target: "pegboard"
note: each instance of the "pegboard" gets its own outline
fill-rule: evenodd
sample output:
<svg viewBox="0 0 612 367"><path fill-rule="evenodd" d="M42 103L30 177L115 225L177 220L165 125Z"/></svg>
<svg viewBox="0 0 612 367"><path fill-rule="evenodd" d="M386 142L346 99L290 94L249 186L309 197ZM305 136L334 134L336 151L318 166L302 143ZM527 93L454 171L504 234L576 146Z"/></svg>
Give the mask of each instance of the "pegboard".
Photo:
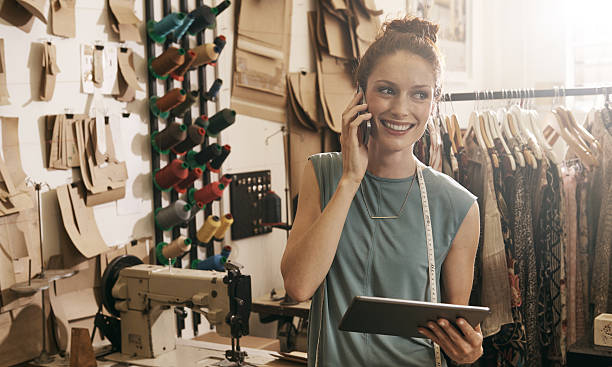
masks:
<svg viewBox="0 0 612 367"><path fill-rule="evenodd" d="M233 174L230 186L230 203L231 213L234 218L234 222L231 227L231 232L232 240L236 240L263 234L268 233L272 231L272 227L262 225L263 215L263 198L267 191L271 190L271 171L269 170Z"/></svg>

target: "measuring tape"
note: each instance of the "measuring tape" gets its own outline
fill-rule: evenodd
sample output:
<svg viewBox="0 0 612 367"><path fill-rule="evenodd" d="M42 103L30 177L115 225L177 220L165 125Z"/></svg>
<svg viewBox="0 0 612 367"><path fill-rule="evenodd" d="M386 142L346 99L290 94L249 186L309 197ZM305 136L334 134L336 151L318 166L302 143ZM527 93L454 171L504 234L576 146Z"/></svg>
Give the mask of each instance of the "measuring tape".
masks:
<svg viewBox="0 0 612 367"><path fill-rule="evenodd" d="M417 172L421 198L426 235L427 248L428 266L428 271L430 290L430 294L431 302L437 302L437 292L436 279L435 260L432 227L427 194L424 180L422 172L422 165L417 160ZM436 367L441 367L441 353L439 345L433 341L435 358L436 360Z"/></svg>

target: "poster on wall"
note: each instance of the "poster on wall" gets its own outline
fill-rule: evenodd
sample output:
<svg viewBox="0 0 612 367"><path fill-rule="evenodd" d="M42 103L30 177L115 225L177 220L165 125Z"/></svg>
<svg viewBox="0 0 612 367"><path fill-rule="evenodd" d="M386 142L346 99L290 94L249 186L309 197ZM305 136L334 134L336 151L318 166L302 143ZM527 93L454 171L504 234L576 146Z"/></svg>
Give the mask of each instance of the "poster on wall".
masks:
<svg viewBox="0 0 612 367"><path fill-rule="evenodd" d="M438 33L438 44L444 56L446 79L451 82L464 82L471 77L471 59L472 47L470 33L471 26L470 22L471 0L408 0L407 5L407 13L426 18L440 25L440 29Z"/></svg>

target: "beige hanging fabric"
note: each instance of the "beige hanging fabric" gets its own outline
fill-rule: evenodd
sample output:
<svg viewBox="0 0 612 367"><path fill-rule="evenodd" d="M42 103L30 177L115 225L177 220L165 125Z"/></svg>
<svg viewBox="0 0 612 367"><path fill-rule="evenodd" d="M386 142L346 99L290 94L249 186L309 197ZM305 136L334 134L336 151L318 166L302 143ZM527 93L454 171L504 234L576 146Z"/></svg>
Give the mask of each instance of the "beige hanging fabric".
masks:
<svg viewBox="0 0 612 367"><path fill-rule="evenodd" d="M133 41L140 43L142 42L138 27L142 21L134 15L134 0L109 0L109 14L111 21L111 27L115 33L119 35L120 42Z"/></svg>
<svg viewBox="0 0 612 367"><path fill-rule="evenodd" d="M43 43L42 67L42 71L40 91L40 99L44 101L49 101L53 97L57 75L60 71L56 61L56 47L50 42Z"/></svg>
<svg viewBox="0 0 612 367"><path fill-rule="evenodd" d="M76 0L52 0L51 5L51 32L55 35L70 38L74 38L76 34L75 9L75 4Z"/></svg>
<svg viewBox="0 0 612 367"><path fill-rule="evenodd" d="M6 75L5 57L4 44L4 39L0 39L0 105L5 105L10 104L9 95L7 86Z"/></svg>

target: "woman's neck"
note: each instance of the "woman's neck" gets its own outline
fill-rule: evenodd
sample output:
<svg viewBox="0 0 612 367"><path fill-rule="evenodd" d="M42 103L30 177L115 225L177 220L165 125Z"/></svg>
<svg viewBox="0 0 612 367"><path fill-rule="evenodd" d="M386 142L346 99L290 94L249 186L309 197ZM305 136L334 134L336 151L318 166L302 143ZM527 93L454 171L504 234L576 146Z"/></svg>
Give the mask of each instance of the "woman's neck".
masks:
<svg viewBox="0 0 612 367"><path fill-rule="evenodd" d="M385 152L373 149L369 152L367 171L378 177L389 178L405 178L411 176L415 173L416 163L416 158L412 152L412 147L408 150L392 152L387 151Z"/></svg>

